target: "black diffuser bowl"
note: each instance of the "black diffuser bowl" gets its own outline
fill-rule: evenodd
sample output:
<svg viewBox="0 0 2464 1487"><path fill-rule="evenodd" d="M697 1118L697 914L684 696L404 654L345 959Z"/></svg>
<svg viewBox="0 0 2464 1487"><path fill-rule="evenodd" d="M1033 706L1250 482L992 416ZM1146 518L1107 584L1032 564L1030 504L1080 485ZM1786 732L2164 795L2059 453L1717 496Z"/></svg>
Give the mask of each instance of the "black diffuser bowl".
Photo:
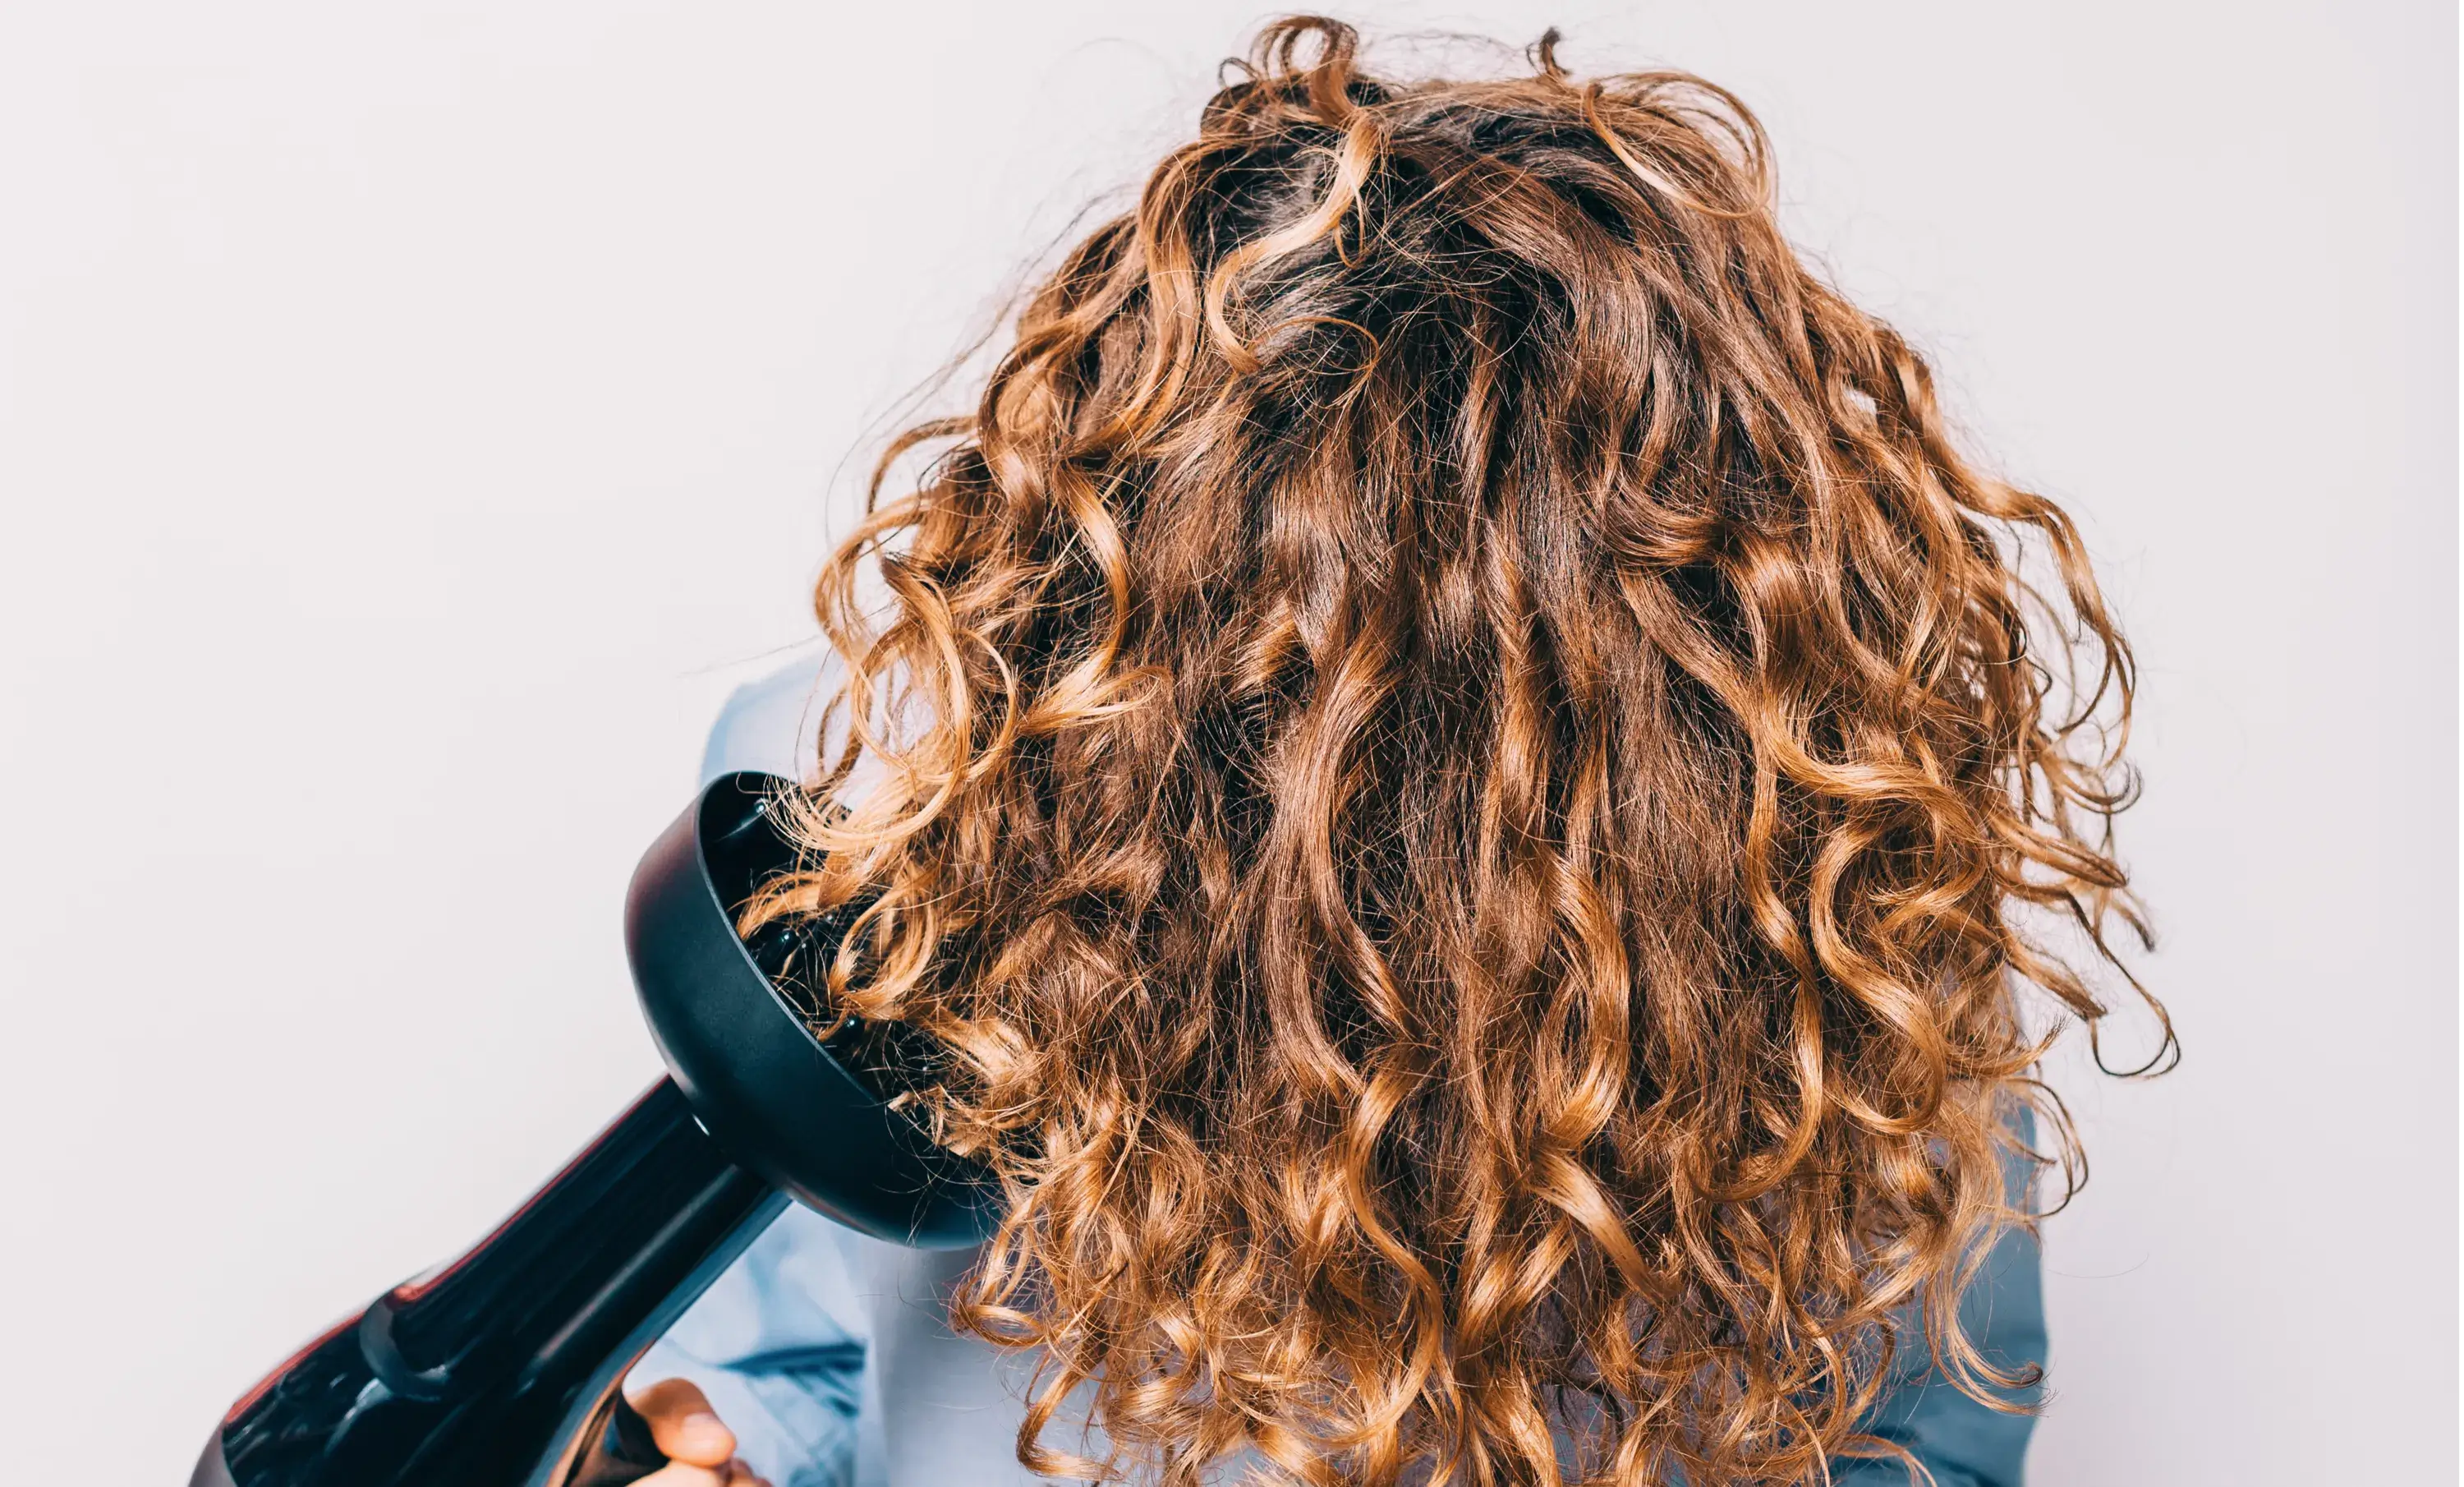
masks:
<svg viewBox="0 0 2464 1487"><path fill-rule="evenodd" d="M784 957L809 962L831 952L844 926L826 919L788 939L771 938L759 957L735 931L735 914L762 884L794 865L796 849L778 826L775 811L786 782L760 773L736 773L718 779L650 846L634 877L627 906L627 945L642 1010L671 1076L710 1133L736 1162L816 1210L868 1234L922 1249L958 1248L981 1241L998 1212L978 1167L935 1146L916 1121L884 1099L901 1072L880 1066L899 1046L887 1039L816 1041L811 1009L789 987Z"/></svg>
<svg viewBox="0 0 2464 1487"><path fill-rule="evenodd" d="M818 1041L801 992L772 972L826 960L841 926L825 920L748 946L735 932L737 910L797 857L774 812L787 782L744 772L715 781L644 854L625 905L627 944L640 1005L670 1072L500 1226L455 1261L389 1291L281 1365L233 1406L198 1464L191 1487L610 1487L651 1472L660 1461L616 1389L627 1369L793 1199L873 1237L922 1248L958 1248L979 1242L998 1221L997 1192L978 1167L936 1147L915 1121L883 1096L902 1080L892 1038Z"/></svg>

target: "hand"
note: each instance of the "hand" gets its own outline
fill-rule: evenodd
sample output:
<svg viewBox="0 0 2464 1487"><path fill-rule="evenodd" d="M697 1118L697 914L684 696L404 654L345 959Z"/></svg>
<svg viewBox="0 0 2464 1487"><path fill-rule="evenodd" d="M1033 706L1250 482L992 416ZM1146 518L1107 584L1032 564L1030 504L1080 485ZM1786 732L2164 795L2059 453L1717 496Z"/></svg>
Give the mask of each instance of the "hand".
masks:
<svg viewBox="0 0 2464 1487"><path fill-rule="evenodd" d="M696 1386L683 1379L668 1379L636 1390L627 1387L627 1399L649 1426L653 1440L671 1463L639 1481L635 1487L770 1487L734 1454L737 1442Z"/></svg>

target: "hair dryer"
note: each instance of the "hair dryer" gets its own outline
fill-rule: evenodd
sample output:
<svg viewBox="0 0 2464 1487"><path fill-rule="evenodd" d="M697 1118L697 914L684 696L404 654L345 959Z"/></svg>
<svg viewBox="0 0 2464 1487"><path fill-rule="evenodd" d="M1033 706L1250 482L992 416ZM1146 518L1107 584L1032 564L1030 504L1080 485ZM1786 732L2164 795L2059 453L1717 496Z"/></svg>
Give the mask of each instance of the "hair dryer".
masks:
<svg viewBox="0 0 2464 1487"><path fill-rule="evenodd" d="M934 1145L918 1123L888 1100L881 1080L901 1048L887 1030L843 1029L822 1042L801 1011L790 965L801 954L826 959L848 915L741 941L735 912L797 854L772 815L787 781L742 772L715 781L649 849L632 877L625 913L627 954L641 1007L670 1072L498 1227L454 1261L396 1287L278 1366L233 1406L198 1463L190 1487L607 1487L648 1475L663 1461L617 1387L627 1370L792 1199L870 1235L927 1249L978 1243L998 1220L997 1192L979 1167Z"/></svg>

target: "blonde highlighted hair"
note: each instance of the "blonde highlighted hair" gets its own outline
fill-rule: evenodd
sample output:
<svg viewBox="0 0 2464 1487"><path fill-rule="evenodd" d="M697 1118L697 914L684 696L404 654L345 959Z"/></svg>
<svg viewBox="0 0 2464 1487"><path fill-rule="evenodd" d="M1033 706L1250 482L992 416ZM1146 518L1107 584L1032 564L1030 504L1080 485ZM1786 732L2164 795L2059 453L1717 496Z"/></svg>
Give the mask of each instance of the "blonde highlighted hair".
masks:
<svg viewBox="0 0 2464 1487"><path fill-rule="evenodd" d="M2030 985L2093 1026L2104 1010L2079 969L2021 933L2035 909L2069 918L2106 962L2108 924L2145 935L2106 829L2130 793L2120 752L2132 664L2064 512L1981 472L1952 446L1923 359L1808 270L1779 233L1765 135L1738 100L1690 75L1569 76L1544 38L1527 77L1398 81L1364 70L1349 28L1306 17L1271 25L1127 212L1095 228L1031 294L972 414L910 431L884 459L869 518L826 566L817 609L847 668L837 749L796 812L810 860L756 905L755 921L862 908L820 982L828 1015L904 1025L931 1049L911 1093L946 1143L989 1165L1010 1209L954 1305L957 1324L1043 1356L1020 1452L1039 1471L1187 1482L1242 1451L1306 1483L1803 1482L1858 1438L1894 1348L1921 1346L1979 1397L2021 1381L1978 1355L1952 1304L1994 1234L2028 1220L2004 1186L2022 1106L2070 1149L2016 998ZM830 802L868 753L884 782L844 811ZM1086 1403L1101 1445L1060 1439L1066 1396ZM2043 555L2051 604L2022 582L2020 550Z"/></svg>

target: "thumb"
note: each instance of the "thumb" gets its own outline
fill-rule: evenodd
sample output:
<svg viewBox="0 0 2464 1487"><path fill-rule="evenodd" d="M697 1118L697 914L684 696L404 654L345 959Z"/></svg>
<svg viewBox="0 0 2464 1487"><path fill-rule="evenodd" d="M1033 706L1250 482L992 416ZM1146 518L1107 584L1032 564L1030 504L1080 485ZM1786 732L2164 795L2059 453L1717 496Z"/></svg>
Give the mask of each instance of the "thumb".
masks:
<svg viewBox="0 0 2464 1487"><path fill-rule="evenodd" d="M736 1451L736 1438L711 1407L702 1391L689 1380L671 1378L637 1391L627 1387L627 1399L648 1424L656 1447L672 1460L709 1468L725 1468Z"/></svg>

